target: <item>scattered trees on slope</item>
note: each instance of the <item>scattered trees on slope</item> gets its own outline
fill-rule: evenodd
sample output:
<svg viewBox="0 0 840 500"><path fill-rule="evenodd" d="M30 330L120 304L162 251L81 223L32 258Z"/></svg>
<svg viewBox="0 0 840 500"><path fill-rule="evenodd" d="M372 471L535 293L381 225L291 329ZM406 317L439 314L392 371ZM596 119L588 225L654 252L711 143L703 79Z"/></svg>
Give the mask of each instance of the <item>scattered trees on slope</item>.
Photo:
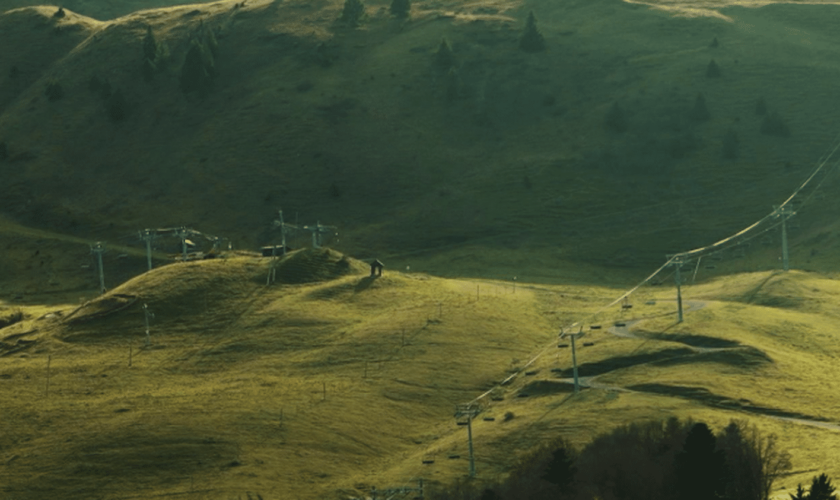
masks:
<svg viewBox="0 0 840 500"><path fill-rule="evenodd" d="M796 494L790 494L792 500L837 500L837 496L833 493L836 491L827 475L823 473L819 476L815 476L812 480L811 486L808 493L806 494L801 484L798 484Z"/></svg>

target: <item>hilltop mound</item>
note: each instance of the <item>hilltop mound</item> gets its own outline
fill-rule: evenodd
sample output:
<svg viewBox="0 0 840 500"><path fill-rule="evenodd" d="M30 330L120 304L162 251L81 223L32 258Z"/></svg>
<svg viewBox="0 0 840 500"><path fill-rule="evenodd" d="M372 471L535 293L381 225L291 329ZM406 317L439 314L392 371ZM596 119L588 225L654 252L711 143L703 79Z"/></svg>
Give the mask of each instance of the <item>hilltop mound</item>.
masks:
<svg viewBox="0 0 840 500"><path fill-rule="evenodd" d="M367 269L367 264L349 257L337 251L325 248L319 249L304 249L290 253L277 264L276 276L281 283L298 284L332 280L347 275L364 273Z"/></svg>
<svg viewBox="0 0 840 500"><path fill-rule="evenodd" d="M837 302L840 298L840 290L833 286L826 286L822 283L818 286L814 286L815 279L813 274L794 270L787 272L778 271L762 273L744 274L725 278L728 286L718 295L719 299L767 307L795 310L801 312L817 311L826 306Z"/></svg>
<svg viewBox="0 0 840 500"><path fill-rule="evenodd" d="M4 114L10 104L24 94L29 94L29 106L41 99L37 92L43 93L46 80L59 77L60 72L55 64L74 50L78 50L88 38L100 28L102 23L65 9L62 17L57 17L58 7L40 6L13 10L0 14L0 38L5 49L0 62L0 78L3 82L0 86L0 117ZM27 161L22 152L12 149L9 153L10 161ZM4 134L0 133L0 143L5 140Z"/></svg>

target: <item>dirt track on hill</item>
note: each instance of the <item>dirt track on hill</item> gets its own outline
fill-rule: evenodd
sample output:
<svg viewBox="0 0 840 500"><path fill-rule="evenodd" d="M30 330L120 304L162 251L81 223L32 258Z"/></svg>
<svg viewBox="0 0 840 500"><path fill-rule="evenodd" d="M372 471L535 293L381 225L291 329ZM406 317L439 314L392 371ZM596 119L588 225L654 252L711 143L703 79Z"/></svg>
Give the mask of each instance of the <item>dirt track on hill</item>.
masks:
<svg viewBox="0 0 840 500"><path fill-rule="evenodd" d="M627 387L599 383L596 378L614 370L610 370L591 376L579 377L579 383L582 387L628 393L635 392L657 394L686 399L704 404L712 407L755 414L798 424L812 426L840 432L840 424L824 421L806 414L757 405L748 400L741 399L736 400L712 393L704 388L676 386L664 384L640 384ZM737 344L725 347L704 347L683 342L695 354L687 354L682 350L671 353L675 357L695 356L711 353L716 353L754 348ZM619 326L614 325L608 328L608 332L618 337L642 340L648 340L653 337L636 335L629 330L633 326L652 317L646 317L627 321ZM684 312L700 310L708 304L704 301L684 301ZM638 366L663 361L660 359L651 359L625 366ZM573 383L573 379L562 379L558 382ZM681 343L678 336L672 340ZM625 368L620 366L616 369Z"/></svg>

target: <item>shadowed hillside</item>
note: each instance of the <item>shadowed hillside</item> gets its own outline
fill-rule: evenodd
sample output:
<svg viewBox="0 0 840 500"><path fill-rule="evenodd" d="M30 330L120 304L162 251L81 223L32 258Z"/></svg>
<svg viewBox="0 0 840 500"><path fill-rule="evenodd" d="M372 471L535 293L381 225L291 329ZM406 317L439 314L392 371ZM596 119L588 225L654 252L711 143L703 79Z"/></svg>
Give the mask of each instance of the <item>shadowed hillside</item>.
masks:
<svg viewBox="0 0 840 500"><path fill-rule="evenodd" d="M532 53L518 49L526 8L512 4L416 3L407 21L390 18L384 1L367 4L367 16L356 29L338 23L341 4L260 1L185 6L140 12L104 24L71 13L56 19L53 8L14 10L0 16L3 43L22 48L0 62L1 88L0 142L4 144L2 212L23 224L93 239L123 239L143 227L192 225L252 248L277 236L270 226L278 206L307 225L319 221L340 227L339 247L357 255L402 255L425 249L456 256L468 245L509 249L541 256L550 248L559 259L636 267L660 262L663 254L713 241L764 215L802 181L840 128L830 111L837 98L828 82L836 80L836 45L827 27L838 12L834 6L776 6L722 9L727 17L685 18L613 0L532 6L548 49ZM192 42L205 45L213 66L202 66L202 86L185 93L183 67ZM811 213L799 235L833 234L834 197L828 196ZM161 49L152 69L144 69L143 40L149 27ZM443 69L435 55L442 39L448 40L453 56ZM785 23L801 23L801 36L790 35ZM713 59L720 77L706 75ZM488 266L505 265L505 252ZM808 22L814 15L827 24Z"/></svg>

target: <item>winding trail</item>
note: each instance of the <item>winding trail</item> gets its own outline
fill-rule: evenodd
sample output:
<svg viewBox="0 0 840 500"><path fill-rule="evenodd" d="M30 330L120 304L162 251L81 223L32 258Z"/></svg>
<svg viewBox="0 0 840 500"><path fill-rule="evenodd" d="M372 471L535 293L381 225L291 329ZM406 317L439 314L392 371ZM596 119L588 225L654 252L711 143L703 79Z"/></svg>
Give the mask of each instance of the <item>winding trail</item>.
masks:
<svg viewBox="0 0 840 500"><path fill-rule="evenodd" d="M757 414L782 421L840 432L840 424L836 423L797 417L774 415L767 410L754 407L735 406L723 408ZM625 393L642 393L646 394L657 393L652 391L642 391L617 385L600 383L597 379L608 372L597 375L578 377L579 384L583 387ZM652 338L636 335L630 329L640 322L662 316L662 315L637 318L623 322L619 325L613 325L606 329L611 334L618 337L646 341ZM703 347L684 343L684 345L699 354L743 349L743 346L718 347ZM707 301L690 300L684 302L684 312L695 311L706 307ZM562 378L557 381L574 384L573 378ZM654 362L647 361L634 366L639 366ZM685 398L694 401L698 399ZM722 407L718 405L710 405L716 407ZM676 394L674 397L683 397Z"/></svg>

